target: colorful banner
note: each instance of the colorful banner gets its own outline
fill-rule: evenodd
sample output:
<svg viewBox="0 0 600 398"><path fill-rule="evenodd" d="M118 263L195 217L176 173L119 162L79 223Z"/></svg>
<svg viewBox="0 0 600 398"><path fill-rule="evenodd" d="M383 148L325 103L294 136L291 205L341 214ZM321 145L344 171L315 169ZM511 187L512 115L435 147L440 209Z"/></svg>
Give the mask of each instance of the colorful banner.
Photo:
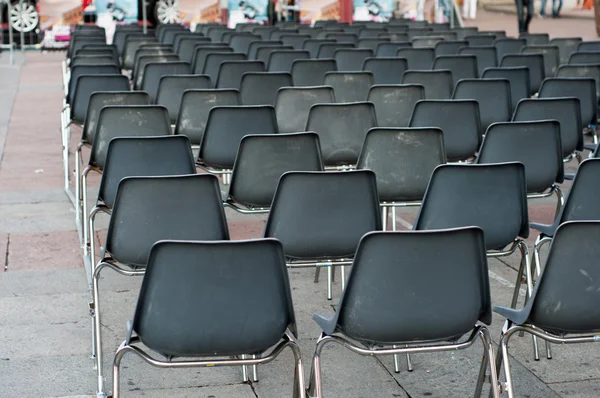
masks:
<svg viewBox="0 0 600 398"><path fill-rule="evenodd" d="M45 30L50 29L54 26L62 26L75 25L81 23L83 20L82 0L39 0L40 26L41 30Z"/></svg>
<svg viewBox="0 0 600 398"><path fill-rule="evenodd" d="M354 8L353 21L365 21L384 22L389 20L392 16L394 8L394 0L354 0Z"/></svg>
<svg viewBox="0 0 600 398"><path fill-rule="evenodd" d="M232 28L236 26L238 23L259 22L265 23L268 19L268 8L269 0L228 0L228 11L229 15L228 20L228 26Z"/></svg>
<svg viewBox="0 0 600 398"><path fill-rule="evenodd" d="M300 21L303 23L313 23L318 20L339 20L340 17L339 0L299 0L300 14Z"/></svg>
<svg viewBox="0 0 600 398"><path fill-rule="evenodd" d="M220 7L220 0L179 0L179 16L182 23L193 26L196 24L221 22Z"/></svg>
<svg viewBox="0 0 600 398"><path fill-rule="evenodd" d="M107 14L111 15L113 20L118 23L137 23L138 17L138 0L95 0L96 13L98 16Z"/></svg>

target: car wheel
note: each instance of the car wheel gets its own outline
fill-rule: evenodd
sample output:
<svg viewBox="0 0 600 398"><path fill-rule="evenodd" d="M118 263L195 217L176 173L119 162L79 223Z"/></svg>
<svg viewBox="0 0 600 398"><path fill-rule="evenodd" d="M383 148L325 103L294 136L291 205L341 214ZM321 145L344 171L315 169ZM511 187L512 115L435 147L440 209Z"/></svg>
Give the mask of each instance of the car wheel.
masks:
<svg viewBox="0 0 600 398"><path fill-rule="evenodd" d="M40 19L35 4L29 1L24 1L20 2L14 2L11 6L9 14L9 18L12 28L18 32L30 32L37 28Z"/></svg>
<svg viewBox="0 0 600 398"><path fill-rule="evenodd" d="M162 24L169 24L176 23L180 22L178 4L178 0L158 0L155 7L155 16L157 21Z"/></svg>

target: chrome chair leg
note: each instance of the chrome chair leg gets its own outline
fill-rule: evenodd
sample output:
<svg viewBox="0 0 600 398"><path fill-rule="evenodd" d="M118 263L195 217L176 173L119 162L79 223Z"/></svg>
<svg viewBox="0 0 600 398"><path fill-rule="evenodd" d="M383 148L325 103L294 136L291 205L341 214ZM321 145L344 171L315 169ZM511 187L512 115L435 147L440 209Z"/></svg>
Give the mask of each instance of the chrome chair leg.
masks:
<svg viewBox="0 0 600 398"><path fill-rule="evenodd" d="M397 229L396 212L396 208L394 205L391 209L392 217L392 223L391 221L392 227L392 231L394 231L394 233Z"/></svg>
<svg viewBox="0 0 600 398"><path fill-rule="evenodd" d="M409 353L407 353L406 356L407 366L407 370L412 373L413 369L411 358ZM405 346L408 347L408 346L409 345Z"/></svg>
<svg viewBox="0 0 600 398"><path fill-rule="evenodd" d="M320 357L323 346L327 341L331 339L330 337L323 334L322 333L318 340L316 345L311 368L309 383L307 390L310 397L322 398L322 381L321 374Z"/></svg>
<svg viewBox="0 0 600 398"><path fill-rule="evenodd" d="M527 281L527 300L531 297L533 290L533 277L531 267L529 260L529 251L526 243L521 240L518 244L522 257L525 261L525 269ZM539 352L537 340L537 336L532 336L534 354L534 358L537 362L539 359Z"/></svg>
<svg viewBox="0 0 600 398"><path fill-rule="evenodd" d="M328 300L332 300L332 282L333 274L332 265L328 265L327 268L328 283L327 290L328 290L327 297Z"/></svg>
<svg viewBox="0 0 600 398"><path fill-rule="evenodd" d="M474 397L481 397L484 383L486 378L486 372L489 365L490 370L490 381L491 385L490 394L493 398L498 398L500 393L499 389L498 376L494 354L494 350L493 343L488 330L485 328L479 330L479 335L482 341L484 352L481 365Z"/></svg>
<svg viewBox="0 0 600 398"><path fill-rule="evenodd" d="M252 365L253 380L251 381L255 382L258 382L259 380L258 381L257 365L255 364L256 365ZM252 355L253 360L254 359L257 359L257 355Z"/></svg>
<svg viewBox="0 0 600 398"><path fill-rule="evenodd" d="M400 373L399 364L399 358L398 354L394 354L393 356L394 366L394 372L396 373ZM393 348L397 348L397 346L395 345L393 345Z"/></svg>

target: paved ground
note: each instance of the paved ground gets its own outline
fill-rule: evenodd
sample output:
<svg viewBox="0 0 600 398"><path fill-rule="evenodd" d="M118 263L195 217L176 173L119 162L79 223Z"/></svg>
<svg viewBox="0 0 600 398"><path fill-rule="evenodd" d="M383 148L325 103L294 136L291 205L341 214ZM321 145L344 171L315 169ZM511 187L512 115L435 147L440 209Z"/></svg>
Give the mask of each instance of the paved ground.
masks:
<svg viewBox="0 0 600 398"><path fill-rule="evenodd" d="M90 358L90 320L87 314L87 292L72 208L62 189L59 130L59 113L61 106L60 64L63 54L29 53L23 66L7 66L5 53L0 60L0 251L4 256L4 271L0 275L0 397L14 398L45 397L89 397L95 392L95 377ZM482 347L478 342L467 351L413 356L414 372L408 372L403 361L400 374L393 373L392 358L363 358L336 346L326 347L323 357L324 389L328 397L463 397L472 394ZM124 359L123 391L124 397L285 397L290 395L292 372L291 354L285 353L275 362L260 368L260 383L242 384L240 368L230 368L169 371L154 369L131 356ZM514 338L511 350L517 395L521 397L600 397L600 352L593 346L554 347L554 360L533 361L530 337ZM131 317L141 278L119 277L106 272L101 284L104 314L105 367L108 373L111 355L124 337L126 321ZM316 312L330 315L339 296L339 286L336 282L334 301L327 301L325 280L314 285L311 270L290 271L302 349L307 369L319 330L310 318ZM517 257L489 261L493 302L508 305L516 276ZM593 22L588 20L534 20L532 31L550 31L554 35L580 35L593 39ZM228 213L233 238L259 237L264 226L261 218ZM505 29L514 34L514 16L481 12L478 21L483 29ZM547 200L530 203L531 218L537 221L550 222L554 202ZM495 316L491 330L496 342L504 319ZM412 211L399 213L399 222L409 226L415 216Z"/></svg>

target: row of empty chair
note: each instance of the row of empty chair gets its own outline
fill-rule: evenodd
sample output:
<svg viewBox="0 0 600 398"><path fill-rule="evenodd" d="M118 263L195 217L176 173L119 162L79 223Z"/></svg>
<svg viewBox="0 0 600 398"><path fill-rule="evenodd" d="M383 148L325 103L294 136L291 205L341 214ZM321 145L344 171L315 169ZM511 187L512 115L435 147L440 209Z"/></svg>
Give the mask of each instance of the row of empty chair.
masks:
<svg viewBox="0 0 600 398"><path fill-rule="evenodd" d="M581 172L599 168L596 158L583 162L565 205L559 185L564 180L564 161L582 158L584 128L596 133L598 64L580 61L595 47L580 40L546 40L547 36L531 35L518 39L503 38L504 34L395 20L387 24L346 25L327 21L314 27L239 25L234 31L218 25L200 25L194 34L179 26L160 26L148 35L126 26L116 30L113 47L106 44L102 29L80 28L73 36L64 70L66 105L61 117L65 173L71 173L68 161L70 126L78 123L83 129L75 160L76 204L92 297L94 352L98 369L98 393L104 393L99 288L99 274L106 267L124 275L145 275L132 326L115 356L113 394L119 397L119 365L124 352L131 351L160 366L242 366L244 380L257 378L256 366L270 361L287 345L295 354L294 396L323 396L319 360L324 343L336 341L363 355L393 355L396 372L399 354L414 352L467 348L480 336L485 350L475 393L481 395L485 379L491 381L493 397L499 394L498 372L503 357L507 392L514 395L506 345L511 334L522 329L553 343L565 340L564 331L590 332L592 324L582 325L564 309L548 329L539 309L563 299L575 301L586 312L577 280L571 282L568 298L544 295L557 283L542 273L539 248L553 237L584 247L600 230L598 223L571 221L599 219L589 193L574 195L575 187L583 186ZM310 379L305 382L286 267L328 268L328 299L332 299L333 269L340 268L343 293L334 318L314 315L323 332L317 344ZM486 258L509 255L518 250L522 256L512 301L496 311L509 318L500 353L495 356L486 326L492 322ZM263 240L230 242L224 206L246 213L268 212ZM530 232L527 199L555 194L560 198L553 226L530 225L544 233L536 243L532 262L525 241ZM396 230L394 208L406 205L421 206L413 232L378 232L387 229L388 209L392 209L392 230ZM100 211L111 215L100 261L96 260L95 217ZM87 210L87 175L92 171L103 173L95 208ZM137 344L168 357L220 357L186 362L153 360ZM565 254L552 246L547 265L566 272ZM258 310L240 341L237 323L249 306ZM440 100L429 88L443 75L448 92ZM223 194L215 176L196 174L197 166L214 174L229 174ZM528 294L524 310L515 309L523 280ZM293 68L304 64L303 82L318 82L315 87L299 84ZM92 148L87 168L80 170L84 146ZM379 50L398 45L392 57L379 57ZM593 262L588 252L580 258L587 273ZM425 313L441 314L435 325L420 316ZM382 77L398 77L397 84L377 84ZM556 48L560 58L554 73L549 73ZM215 302L211 308L197 307L209 297ZM489 55L489 67L481 69L483 54ZM324 49L333 50L326 60L318 57ZM354 267L346 284L344 266ZM149 303L178 311L156 311ZM431 271L440 276L441 285L430 279ZM330 63L331 70L312 68ZM444 164L451 160L476 164ZM218 314L233 314L226 322ZM180 333L195 337L180 341ZM411 42L399 44L404 34ZM539 357L534 336L534 356ZM227 57L239 53L238 61Z"/></svg>

